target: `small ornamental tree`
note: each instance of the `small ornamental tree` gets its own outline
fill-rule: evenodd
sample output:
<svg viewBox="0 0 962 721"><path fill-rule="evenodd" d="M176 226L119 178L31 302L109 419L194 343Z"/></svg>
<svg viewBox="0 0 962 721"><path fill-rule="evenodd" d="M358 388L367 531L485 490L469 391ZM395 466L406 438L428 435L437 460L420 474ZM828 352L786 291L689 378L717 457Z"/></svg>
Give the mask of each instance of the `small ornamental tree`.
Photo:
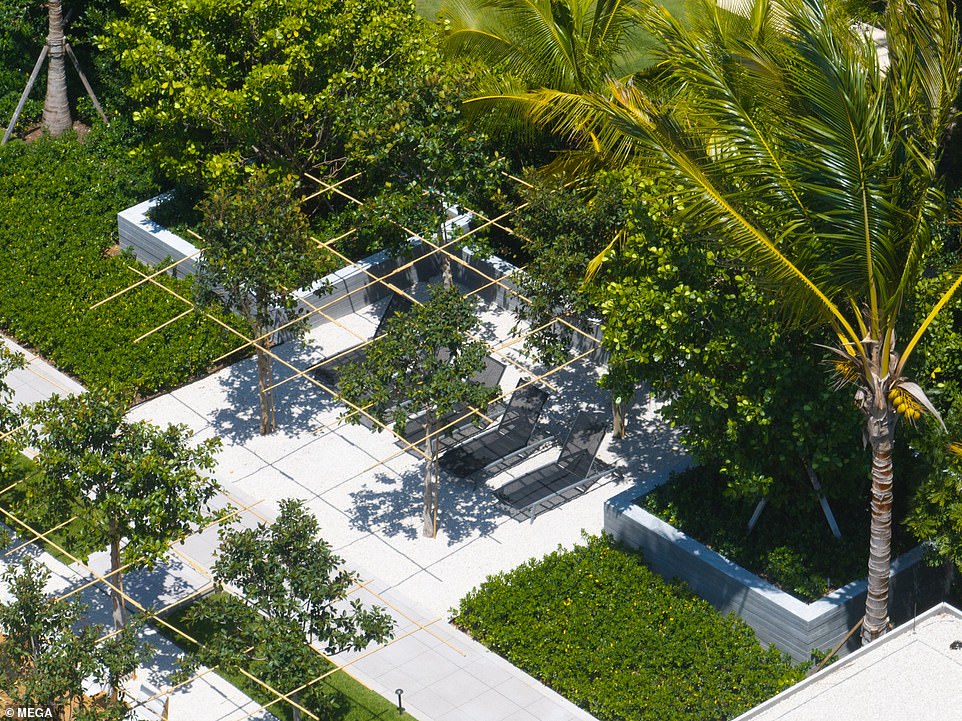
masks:
<svg viewBox="0 0 962 721"><path fill-rule="evenodd" d="M572 345L578 332L589 333L593 330L590 318L599 316L602 297L586 280L586 268L591 268L591 261L607 246L624 236L632 218L627 214L624 186L614 174L598 174L591 182L569 189L556 180L535 175L523 194L525 207L518 212L515 230L525 241L525 251L531 257L516 278L521 293L527 300L515 309L516 318L535 331L525 338L525 348L546 365L559 365L569 358ZM637 363L623 361L613 353L608 369L600 384L611 392L614 436L622 439L626 434L627 416L638 381ZM597 287L609 268L600 273L596 267L591 279Z"/></svg>
<svg viewBox="0 0 962 721"><path fill-rule="evenodd" d="M23 355L12 351L4 344L0 342L0 467L8 467L9 454L14 453L14 446L7 435L17 426L19 417L15 409L11 407L13 391L6 381L6 377L10 371L25 367L25 360Z"/></svg>
<svg viewBox="0 0 962 721"><path fill-rule="evenodd" d="M55 707L60 718L112 721L126 718L129 710L116 696L95 702L85 696L83 686L88 676L116 690L123 678L131 674L147 655L147 650L137 642L135 626L127 626L118 633L105 636L102 626L83 624L86 607L76 600L59 599L43 592L51 574L47 567L27 557L20 567L11 566L1 575L10 601L0 603L0 685L12 703L24 707Z"/></svg>
<svg viewBox="0 0 962 721"><path fill-rule="evenodd" d="M59 519L75 516L81 530L77 534L87 552L109 546L111 594L115 627L120 630L124 626L123 568L149 566L163 558L171 542L188 534L216 517L207 512L207 505L217 490L217 484L203 472L213 468L220 441L216 437L191 446L191 432L185 425L156 426L144 421L134 422L124 419L129 407L125 398L106 392L90 392L79 396L55 397L29 410L28 418L34 425L29 443L39 451L36 460L43 472L32 477L28 497L42 500L48 513Z"/></svg>
<svg viewBox="0 0 962 721"><path fill-rule="evenodd" d="M429 302L393 319L385 335L370 345L364 362L347 365L340 375L340 390L345 399L382 423L392 423L396 433L401 434L409 418L421 415L425 428L423 451L426 458L424 470L423 536L435 537L438 502L437 464L439 419L460 406L469 406L483 410L496 391L471 379L483 370L487 349L485 343L468 337L479 325L473 301L462 296L458 289L434 286ZM353 411L347 417L350 422L360 423L361 414Z"/></svg>
<svg viewBox="0 0 962 721"><path fill-rule="evenodd" d="M245 669L286 694L329 671L330 663L306 644L317 644L328 654L364 649L371 643L382 643L392 636L394 620L380 607L365 609L357 599L347 602L348 593L358 582L358 576L342 567L343 560L332 553L331 545L320 537L317 520L297 499L285 499L280 502L280 514L273 525L260 524L254 529L222 529L219 554L212 568L216 583L236 587L249 603L222 592L202 601L188 612L190 620L211 624L215 629L204 648L186 662L188 669L197 663L218 664L226 670ZM294 720L300 720L302 705L320 712L332 703L323 694L320 684L290 693Z"/></svg>
<svg viewBox="0 0 962 721"><path fill-rule="evenodd" d="M308 219L298 208L296 183L290 179L277 179L262 169L257 169L236 189L216 189L198 206L204 216L200 230L203 250L198 272L203 290L210 292L216 287L225 293L228 304L240 312L253 328L256 352L261 435L275 431L274 403L272 390L271 335L279 319L292 322L297 316L297 307L292 292L311 283L323 274L320 251L310 238ZM292 331L301 324L289 326Z"/></svg>

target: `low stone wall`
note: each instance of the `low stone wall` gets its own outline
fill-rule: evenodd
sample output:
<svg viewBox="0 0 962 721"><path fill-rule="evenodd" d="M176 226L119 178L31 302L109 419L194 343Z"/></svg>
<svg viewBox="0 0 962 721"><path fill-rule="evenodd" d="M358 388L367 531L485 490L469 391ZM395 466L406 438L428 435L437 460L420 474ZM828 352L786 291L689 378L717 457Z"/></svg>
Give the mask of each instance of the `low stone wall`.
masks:
<svg viewBox="0 0 962 721"><path fill-rule="evenodd" d="M611 498L604 507L604 530L626 546L640 551L651 568L667 579L679 579L722 613L736 613L754 629L761 642L777 646L798 661L808 661L811 650L831 651L863 615L867 584L865 580L853 582L813 603L805 603L735 564L636 505L640 492L635 488ZM942 600L937 571L921 563L923 549L918 547L893 561L890 584L890 614L894 623L903 622ZM839 653L843 655L859 647L857 632Z"/></svg>
<svg viewBox="0 0 962 721"><path fill-rule="evenodd" d="M155 266L168 259L168 263L182 261L169 272L175 277L183 277L195 273L196 259L182 260L198 252L197 248L183 238L148 218L146 213L169 197L170 193L165 193L121 211L118 215L119 244L122 250L132 250L136 258L146 265Z"/></svg>
<svg viewBox="0 0 962 721"><path fill-rule="evenodd" d="M372 282L372 274L401 289L435 276L440 270L437 259L429 254L430 248L414 241L410 253L400 257L393 257L384 252L377 253L328 275L308 288L297 292L299 307L309 315L309 326L314 327L326 321L326 317L341 318L376 302L390 293L389 287L382 282ZM196 246L148 218L146 213L167 198L169 194L162 194L122 211L117 215L120 249L131 251L138 260L150 266L180 262L167 272L176 277L183 277L195 273L198 250ZM484 288L480 296L509 308L514 296L490 281L503 278L516 270L514 266L496 257L481 259L467 249L461 252L466 265L454 264L452 271L456 281L472 290ZM449 232L467 228L469 215L460 215L449 220Z"/></svg>
<svg viewBox="0 0 962 721"><path fill-rule="evenodd" d="M440 261L431 247L412 238L410 251L397 258L382 251L332 273L297 294L299 307L308 317L308 326L313 328L332 318L337 319L356 312L380 300L391 292L386 283L404 290L440 274ZM119 242L121 249L131 251L138 260L149 266L182 261L167 272L176 277L183 277L195 273L198 248L191 243L148 218L147 213L169 196L164 193L118 213ZM462 263L453 262L451 268L454 281L464 288L475 292L487 302L514 312L520 301L517 287L509 277L518 270L516 266L496 256L481 257L468 248L459 248L458 253ZM574 334L572 352L579 354L594 349L589 358L598 363L606 363L608 355L601 345L600 321L594 321L591 337ZM468 229L471 214L452 216L447 225L448 236ZM386 282L372 282L372 274Z"/></svg>

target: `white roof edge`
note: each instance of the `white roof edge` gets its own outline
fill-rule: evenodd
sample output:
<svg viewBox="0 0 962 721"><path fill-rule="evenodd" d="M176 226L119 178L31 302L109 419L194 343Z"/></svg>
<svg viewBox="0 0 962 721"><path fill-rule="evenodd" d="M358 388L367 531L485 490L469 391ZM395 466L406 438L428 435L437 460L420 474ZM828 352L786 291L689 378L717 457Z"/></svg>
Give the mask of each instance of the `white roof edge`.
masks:
<svg viewBox="0 0 962 721"><path fill-rule="evenodd" d="M962 611L945 602L942 602L917 616L912 621L908 621L889 632L884 636L867 646L862 647L834 663L829 665L734 719L734 721L749 721L820 680L856 662L864 655L892 640L914 631L917 622L924 621L941 614L950 614L962 621Z"/></svg>

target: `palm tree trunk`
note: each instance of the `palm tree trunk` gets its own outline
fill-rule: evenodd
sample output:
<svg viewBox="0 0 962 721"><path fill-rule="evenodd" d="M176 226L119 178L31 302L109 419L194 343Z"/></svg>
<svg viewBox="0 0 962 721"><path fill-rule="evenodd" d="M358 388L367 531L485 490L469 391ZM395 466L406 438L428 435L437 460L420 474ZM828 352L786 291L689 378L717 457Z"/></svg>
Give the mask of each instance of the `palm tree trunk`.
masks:
<svg viewBox="0 0 962 721"><path fill-rule="evenodd" d="M72 127L72 123L67 92L64 41L61 0L48 0L48 30L47 45L49 49L48 64L47 88L41 126L55 138Z"/></svg>
<svg viewBox="0 0 962 721"><path fill-rule="evenodd" d="M438 480L437 476L436 441L434 434L435 425L433 416L430 412L426 418L425 431L424 451L426 456L424 472L424 491L422 521L422 536L432 538L436 537L436 519L438 500Z"/></svg>
<svg viewBox="0 0 962 721"><path fill-rule="evenodd" d="M868 436L872 451L871 525L870 550L868 569L868 588L864 621L862 628L862 643L866 644L882 636L888 630L889 582L891 558L893 480L892 455L895 419L886 402L882 400L879 404L883 408L873 408L867 419Z"/></svg>

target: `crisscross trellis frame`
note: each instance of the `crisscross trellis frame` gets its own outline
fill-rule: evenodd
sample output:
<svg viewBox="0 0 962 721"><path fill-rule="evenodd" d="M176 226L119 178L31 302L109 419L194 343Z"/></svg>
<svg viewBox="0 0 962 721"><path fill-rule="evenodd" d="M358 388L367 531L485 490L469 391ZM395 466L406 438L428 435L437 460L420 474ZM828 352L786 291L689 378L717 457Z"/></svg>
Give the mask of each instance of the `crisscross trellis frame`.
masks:
<svg viewBox="0 0 962 721"><path fill-rule="evenodd" d="M367 275L367 280L360 287L318 304L301 299L307 307L306 314L263 335L250 338L162 282L161 277L199 254L201 250L147 273L130 263L126 266L137 278L130 285L90 305L92 311L144 285L154 285L184 304L184 310L158 323L132 341L137 343L196 312L237 338L237 346L213 361L213 365L254 346L292 373L265 390L273 390L298 378L345 403L350 412L364 416L373 427L396 435L399 450L357 473L365 474L408 452L431 461L418 445L410 443L368 412L368 407L354 405L313 375L320 363L300 368L266 347L265 340L276 332L314 315L354 336L362 346L372 342L327 312L335 303L379 285L416 303L420 301L390 280L425 257L414 258L381 275L343 255L335 245L357 231L353 229L325 241L311 238L317 246ZM552 377L592 354L599 346L598 339L561 317L554 317L538 328L529 329L506 340L487 347L490 355L521 372L521 388L536 383L556 391ZM99 587L106 592L117 591L127 606L168 630L169 634L202 647L198 640L165 619L169 612L208 593L214 586L211 570L172 543L170 553L207 580L202 586L160 608L147 608L111 580L110 573L104 575L57 543L51 535L74 520L75 516L49 529L39 529L0 506L0 518L23 540L3 553L5 559L34 541L42 541L71 560L73 567L90 575L90 580L70 589L61 599L72 597L91 587ZM352 676L350 665L415 633L425 631L456 652L465 655L432 627L443 619L438 618L422 623L369 587L370 581L362 581L349 591L349 599L363 589L391 611L411 624L411 628L384 644L368 650L343 663L310 646L331 665L329 670L294 689L279 689L243 669L241 673L271 699L234 721L242 721L282 701L297 707L309 719L320 721L319 717L291 697L341 670ZM396 223L397 227L424 245L429 254L439 254L452 264L461 265L481 278L481 286L466 294L477 295L496 286L522 304L528 301L506 277L493 277L470 265L456 251L456 247L486 228L495 227L509 234L519 235L506 221L528 205L523 203L490 219L476 210L463 208L476 220L466 232L438 240L431 228L421 233ZM575 354L560 364L538 371L522 362L515 351L527 338L556 323L586 340L588 350ZM305 199L336 193L352 204L363 205L362 201L348 193L343 187L361 175L357 173L332 183L309 175L319 188ZM222 488L221 493L230 505L227 520L247 513L260 522L269 523L269 519L256 508L262 501L244 505ZM146 699L136 699L136 707L169 696L175 691L214 671L216 667L197 671L193 676ZM473 418L488 425L495 420L479 409L470 407L468 413L433 432L436 437ZM0 490L0 498L29 479L28 475ZM342 424L343 417L332 424L317 426L315 434ZM125 571L139 564L133 559L119 570ZM509 175L510 180L531 187L525 180ZM498 395L493 401L505 401L511 391ZM2 441L20 429L0 434ZM338 358L336 353L323 362ZM117 632L109 631L102 640Z"/></svg>

